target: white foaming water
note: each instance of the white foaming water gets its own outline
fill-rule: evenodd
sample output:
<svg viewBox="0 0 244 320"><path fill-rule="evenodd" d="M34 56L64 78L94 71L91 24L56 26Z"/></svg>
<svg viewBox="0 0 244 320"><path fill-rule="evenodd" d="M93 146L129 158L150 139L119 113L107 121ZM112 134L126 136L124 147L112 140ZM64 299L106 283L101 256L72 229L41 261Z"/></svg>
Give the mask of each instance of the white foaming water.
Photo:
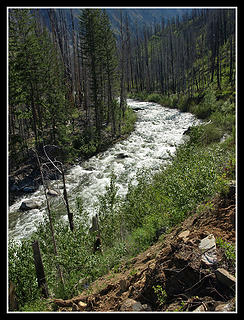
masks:
<svg viewBox="0 0 244 320"><path fill-rule="evenodd" d="M93 157L79 165L74 165L66 175L66 184L71 210L75 203L75 199L80 196L83 200L84 206L91 216L95 214L95 209L94 205L98 199L98 196L105 193L105 188L110 182L111 173L113 170L117 177L116 182L119 188L118 193L122 196L127 193L128 182L136 183L136 174L138 170L143 168L155 171L165 164L169 161L169 154L173 154L176 150L176 146L184 141L183 136L184 131L192 125L195 125L200 122L190 113L183 113L175 109L171 109L163 107L158 104L149 102L140 102L128 99L127 104L137 112L137 121L134 130L128 139L118 142L107 150ZM37 224L43 220L44 215L46 215L46 204L42 185L37 191L18 200L9 208L9 238L13 238L17 240L29 236L36 228ZM24 199L31 199L41 203L40 209L35 209L23 212L17 211ZM61 179L53 182L51 188L57 190L62 194L62 189L59 189L62 185ZM49 200L55 202L55 206L61 205L62 201L62 197ZM65 209L63 218L67 219Z"/></svg>

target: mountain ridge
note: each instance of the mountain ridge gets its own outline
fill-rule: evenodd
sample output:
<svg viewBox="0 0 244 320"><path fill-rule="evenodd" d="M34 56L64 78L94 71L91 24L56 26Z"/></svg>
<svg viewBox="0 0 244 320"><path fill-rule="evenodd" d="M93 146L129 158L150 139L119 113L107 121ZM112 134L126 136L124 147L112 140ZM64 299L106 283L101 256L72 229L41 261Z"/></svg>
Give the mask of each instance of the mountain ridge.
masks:
<svg viewBox="0 0 244 320"><path fill-rule="evenodd" d="M110 7L98 8L105 9L108 14L111 24L115 34L118 34L120 29L120 9L124 14L124 18L127 14L130 27L137 22L138 29L141 30L144 25L159 23L164 19L164 23L173 18L178 16L180 20L184 14L191 12L192 8L177 8L173 9L160 7L162 8L132 7L110 8ZM75 29L78 31L79 27L79 17L81 9L86 9L87 8L83 7L78 8L69 8L71 9L56 8L53 10L67 10L65 15L68 23L69 30L71 30L72 26L70 11L72 9L74 20ZM50 25L48 16L47 9L40 9L41 13L46 25L50 29ZM132 30L134 33L135 29L133 26Z"/></svg>

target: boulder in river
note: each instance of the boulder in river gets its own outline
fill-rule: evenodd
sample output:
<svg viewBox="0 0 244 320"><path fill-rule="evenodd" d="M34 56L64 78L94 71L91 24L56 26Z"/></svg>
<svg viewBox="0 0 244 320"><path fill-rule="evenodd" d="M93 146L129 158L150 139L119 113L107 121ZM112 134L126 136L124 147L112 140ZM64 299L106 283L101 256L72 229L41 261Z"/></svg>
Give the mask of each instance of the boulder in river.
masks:
<svg viewBox="0 0 244 320"><path fill-rule="evenodd" d="M57 191L50 189L47 191L47 195L52 196L54 197L59 195Z"/></svg>
<svg viewBox="0 0 244 320"><path fill-rule="evenodd" d="M117 153L117 159L122 159L130 157L128 155L123 153L119 153L118 155Z"/></svg>
<svg viewBox="0 0 244 320"><path fill-rule="evenodd" d="M20 207L19 210L24 211L26 211L34 209L38 209L40 206L40 204L39 203L35 201L30 199L31 200L25 200L22 202Z"/></svg>
<svg viewBox="0 0 244 320"><path fill-rule="evenodd" d="M20 190L26 193L32 193L36 191L34 190L36 190L34 186L26 186L24 187Z"/></svg>
<svg viewBox="0 0 244 320"><path fill-rule="evenodd" d="M133 107L133 111L140 111L145 109L141 107Z"/></svg>
<svg viewBox="0 0 244 320"><path fill-rule="evenodd" d="M192 132L192 128L190 127L184 131L183 134L184 135L188 135Z"/></svg>

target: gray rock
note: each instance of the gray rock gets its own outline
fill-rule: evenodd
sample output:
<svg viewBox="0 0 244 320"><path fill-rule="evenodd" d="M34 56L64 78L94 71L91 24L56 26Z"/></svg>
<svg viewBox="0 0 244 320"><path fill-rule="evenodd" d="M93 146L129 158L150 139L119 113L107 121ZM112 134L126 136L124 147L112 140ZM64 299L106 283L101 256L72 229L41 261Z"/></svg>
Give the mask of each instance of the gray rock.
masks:
<svg viewBox="0 0 244 320"><path fill-rule="evenodd" d="M201 257L201 261L205 264L209 266L214 264L217 263L217 258L216 243L215 238L213 234L211 234L209 235L203 239L201 241L199 245L199 249L203 250L204 252Z"/></svg>
<svg viewBox="0 0 244 320"><path fill-rule="evenodd" d="M230 303L220 303L220 304L216 306L215 311L218 312L228 312L232 311L233 307L234 306Z"/></svg>
<svg viewBox="0 0 244 320"><path fill-rule="evenodd" d="M24 200L21 204L20 208L19 209L19 210L24 211L32 210L33 209L37 209L41 206L40 205L39 203L34 201L35 200Z"/></svg>
<svg viewBox="0 0 244 320"><path fill-rule="evenodd" d="M135 300L131 299L127 298L129 299L126 299L123 303L120 308L120 311L135 311L133 312L139 311L143 311L145 310L141 303Z"/></svg>
<svg viewBox="0 0 244 320"><path fill-rule="evenodd" d="M197 308L192 311L194 312L205 312L206 311L204 306L202 303L201 305L197 307Z"/></svg>
<svg viewBox="0 0 244 320"><path fill-rule="evenodd" d="M47 195L52 196L54 197L59 195L57 191L50 189L47 191Z"/></svg>
<svg viewBox="0 0 244 320"><path fill-rule="evenodd" d="M142 311L152 311L151 307L147 304L143 304L142 307Z"/></svg>
<svg viewBox="0 0 244 320"><path fill-rule="evenodd" d="M96 213L96 215L92 217L92 225L90 229L89 230L90 232L94 232L99 230L99 225L98 216Z"/></svg>
<svg viewBox="0 0 244 320"><path fill-rule="evenodd" d="M216 248L216 244L214 235L212 234L209 235L203 239L201 241L199 245L199 249L205 250L213 248Z"/></svg>

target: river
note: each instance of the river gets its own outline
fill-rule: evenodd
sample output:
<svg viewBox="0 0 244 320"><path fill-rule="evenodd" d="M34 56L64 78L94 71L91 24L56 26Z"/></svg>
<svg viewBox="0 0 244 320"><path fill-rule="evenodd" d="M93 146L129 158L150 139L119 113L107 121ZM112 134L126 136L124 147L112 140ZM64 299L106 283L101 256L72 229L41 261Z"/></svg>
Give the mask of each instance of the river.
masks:
<svg viewBox="0 0 244 320"><path fill-rule="evenodd" d="M92 157L88 160L80 164L74 166L66 173L66 186L71 209L75 204L75 199L80 196L83 200L84 206L91 216L95 214L95 204L99 196L105 193L105 187L110 183L110 176L113 170L117 177L116 181L119 188L118 193L122 196L126 194L129 181L136 184L136 174L138 170L143 168L155 171L169 162L170 155L174 154L177 145L184 142L183 132L190 127L200 122L191 113L183 113L176 109L165 108L158 104L151 102L139 102L128 98L127 103L137 114L137 120L135 129L127 139L117 143L104 152ZM38 190L19 199L9 208L8 236L17 240L23 238L28 237L36 228L46 214L46 204L42 185ZM22 212L19 208L23 200L32 199L42 204L40 208ZM62 195L62 180L52 181L51 188L58 191ZM51 199L56 207L63 205L62 198L63 197L59 196ZM66 213L62 218L67 220Z"/></svg>

